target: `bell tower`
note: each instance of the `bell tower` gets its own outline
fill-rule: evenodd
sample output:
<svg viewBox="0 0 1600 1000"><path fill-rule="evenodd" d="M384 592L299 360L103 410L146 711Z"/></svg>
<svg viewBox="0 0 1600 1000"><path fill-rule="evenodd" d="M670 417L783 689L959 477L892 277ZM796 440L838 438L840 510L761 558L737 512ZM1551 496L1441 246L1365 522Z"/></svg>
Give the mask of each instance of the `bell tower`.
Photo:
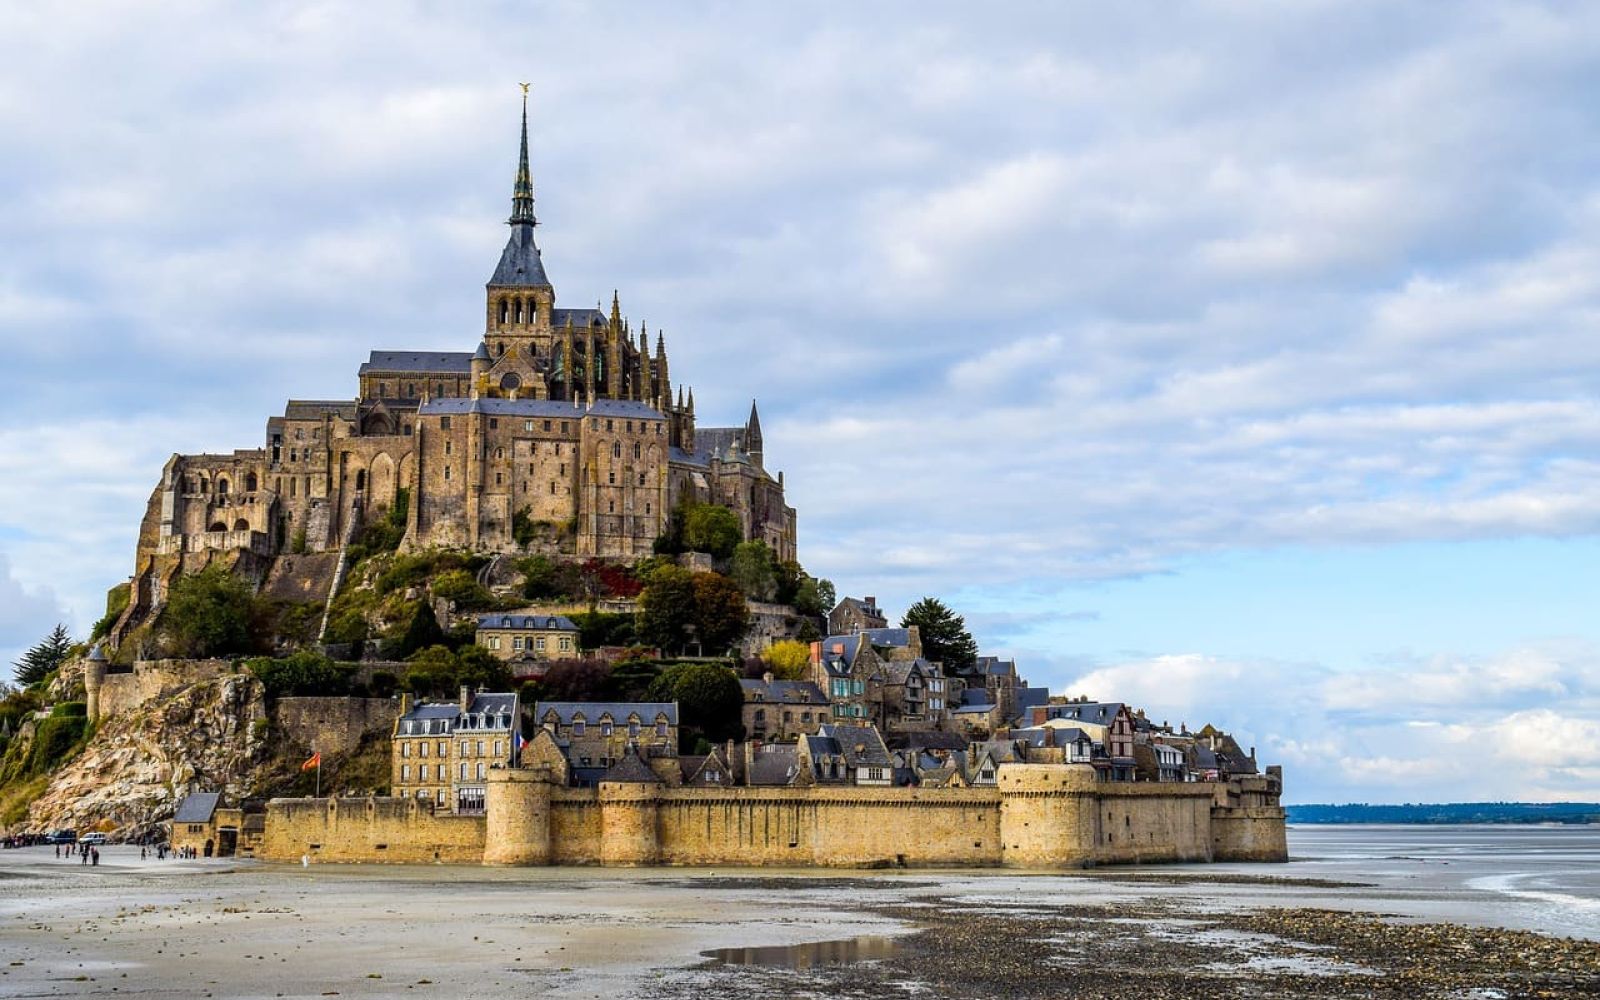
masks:
<svg viewBox="0 0 1600 1000"><path fill-rule="evenodd" d="M484 341L491 359L496 360L513 350L535 362L548 362L554 332L551 319L554 305L554 290L546 275L534 236L537 224L528 150L527 102L529 85L523 83L523 100L519 159L514 185L512 213L508 220L511 233L498 265L486 286L486 324Z"/></svg>

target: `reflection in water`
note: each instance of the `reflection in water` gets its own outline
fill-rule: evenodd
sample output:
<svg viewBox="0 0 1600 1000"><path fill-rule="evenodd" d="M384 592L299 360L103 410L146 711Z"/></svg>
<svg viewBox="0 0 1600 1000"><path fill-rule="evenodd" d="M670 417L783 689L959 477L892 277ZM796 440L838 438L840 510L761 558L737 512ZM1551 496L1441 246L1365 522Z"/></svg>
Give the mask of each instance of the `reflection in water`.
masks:
<svg viewBox="0 0 1600 1000"><path fill-rule="evenodd" d="M888 958L897 953L901 947L899 938L879 936L861 936L857 938L806 943L793 945L717 949L701 953L707 957L725 965L775 967L797 969L806 969L818 966L837 965Z"/></svg>

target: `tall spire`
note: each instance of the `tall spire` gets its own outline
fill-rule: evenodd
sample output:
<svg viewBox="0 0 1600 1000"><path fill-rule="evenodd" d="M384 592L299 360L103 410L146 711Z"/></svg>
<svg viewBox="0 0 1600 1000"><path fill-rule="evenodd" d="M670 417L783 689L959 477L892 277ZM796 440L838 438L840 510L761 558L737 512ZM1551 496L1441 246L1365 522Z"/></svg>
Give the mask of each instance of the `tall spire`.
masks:
<svg viewBox="0 0 1600 1000"><path fill-rule="evenodd" d="M523 83L523 104L521 124L521 140L519 160L514 189L513 202L513 211L507 224L515 225L524 224L533 226L538 224L534 212L534 199L528 152L527 104L530 84Z"/></svg>

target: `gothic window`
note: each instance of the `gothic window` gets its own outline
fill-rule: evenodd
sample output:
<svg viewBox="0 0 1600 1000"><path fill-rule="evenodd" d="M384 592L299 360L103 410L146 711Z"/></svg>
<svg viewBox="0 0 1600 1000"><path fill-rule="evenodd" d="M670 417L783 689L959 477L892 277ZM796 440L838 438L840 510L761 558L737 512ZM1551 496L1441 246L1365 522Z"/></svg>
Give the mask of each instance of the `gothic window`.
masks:
<svg viewBox="0 0 1600 1000"><path fill-rule="evenodd" d="M520 389L521 377L514 372L508 372L502 378L500 382L500 386L502 390L509 391Z"/></svg>
<svg viewBox="0 0 1600 1000"><path fill-rule="evenodd" d="M636 441L633 446L633 458L637 460L641 458L641 445Z"/></svg>
<svg viewBox="0 0 1600 1000"><path fill-rule="evenodd" d="M612 444L612 458L621 458L621 446L620 441Z"/></svg>
<svg viewBox="0 0 1600 1000"><path fill-rule="evenodd" d="M497 448L495 454L496 460L504 458L504 448Z"/></svg>
<svg viewBox="0 0 1600 1000"><path fill-rule="evenodd" d="M229 485L227 479L220 476L217 480L217 495L220 497L226 496L229 489Z"/></svg>
<svg viewBox="0 0 1600 1000"><path fill-rule="evenodd" d="M524 307L522 299L518 299L516 305L515 321L520 325L524 320Z"/></svg>
<svg viewBox="0 0 1600 1000"><path fill-rule="evenodd" d="M258 488L258 480L256 474L252 472L246 474L245 485L246 492L255 492Z"/></svg>
<svg viewBox="0 0 1600 1000"><path fill-rule="evenodd" d="M509 306L508 301L502 298L499 303L499 325L503 325L507 323L509 314Z"/></svg>

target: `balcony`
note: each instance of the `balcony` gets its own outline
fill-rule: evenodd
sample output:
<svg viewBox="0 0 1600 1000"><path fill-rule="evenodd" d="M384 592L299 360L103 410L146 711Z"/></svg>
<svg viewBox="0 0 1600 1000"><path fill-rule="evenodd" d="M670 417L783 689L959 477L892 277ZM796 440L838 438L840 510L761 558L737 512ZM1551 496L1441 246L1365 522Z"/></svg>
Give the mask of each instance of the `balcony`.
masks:
<svg viewBox="0 0 1600 1000"><path fill-rule="evenodd" d="M267 533L244 529L239 530L211 531L167 536L159 539L158 554L167 555L189 552L243 550L262 555L270 555L269 540Z"/></svg>

